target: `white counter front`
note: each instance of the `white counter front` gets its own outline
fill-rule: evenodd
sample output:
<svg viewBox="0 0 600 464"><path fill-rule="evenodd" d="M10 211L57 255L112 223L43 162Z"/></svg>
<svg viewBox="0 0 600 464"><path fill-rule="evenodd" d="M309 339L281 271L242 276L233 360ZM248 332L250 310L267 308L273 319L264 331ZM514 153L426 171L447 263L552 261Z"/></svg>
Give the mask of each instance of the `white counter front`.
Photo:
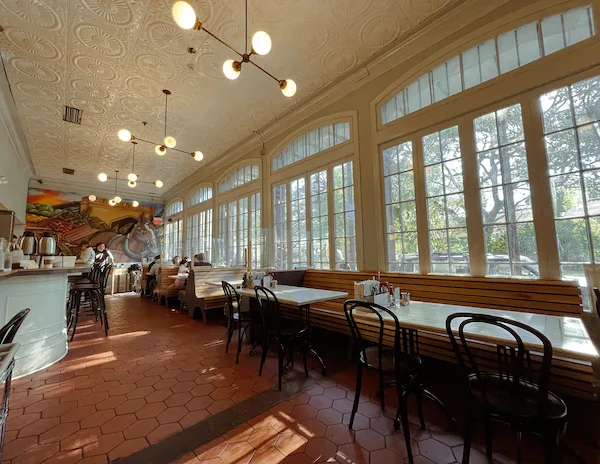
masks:
<svg viewBox="0 0 600 464"><path fill-rule="evenodd" d="M23 309L30 308L30 312L15 337L14 342L20 345L15 358L14 378L25 376L43 369L61 360L67 353L66 302L69 275L78 275L88 271L89 267L76 267L72 268L62 268L0 272L0 326L2 326Z"/></svg>

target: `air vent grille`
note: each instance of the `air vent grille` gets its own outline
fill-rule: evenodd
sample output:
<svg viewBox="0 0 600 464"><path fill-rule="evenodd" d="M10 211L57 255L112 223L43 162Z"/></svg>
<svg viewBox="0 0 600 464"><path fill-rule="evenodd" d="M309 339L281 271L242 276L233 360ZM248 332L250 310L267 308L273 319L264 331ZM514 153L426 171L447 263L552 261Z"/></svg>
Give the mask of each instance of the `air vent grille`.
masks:
<svg viewBox="0 0 600 464"><path fill-rule="evenodd" d="M74 169L67 168L63 168L62 170L64 174L73 175L74 175Z"/></svg>
<svg viewBox="0 0 600 464"><path fill-rule="evenodd" d="M81 122L82 110L80 110L76 108L68 106L65 106L65 110L63 120L69 122L77 124L81 124Z"/></svg>

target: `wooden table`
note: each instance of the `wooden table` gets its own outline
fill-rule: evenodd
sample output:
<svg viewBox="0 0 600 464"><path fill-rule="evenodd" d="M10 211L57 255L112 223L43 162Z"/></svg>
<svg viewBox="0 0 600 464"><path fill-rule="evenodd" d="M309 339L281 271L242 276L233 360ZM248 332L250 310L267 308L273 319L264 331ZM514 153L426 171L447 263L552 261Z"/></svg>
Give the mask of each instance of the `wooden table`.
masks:
<svg viewBox="0 0 600 464"><path fill-rule="evenodd" d="M279 285L273 292L280 303L298 307L300 311L305 311L307 316L307 321L310 331L310 304L347 297L349 293L336 291L317 289L313 288ZM326 367L322 358L318 353L311 345L309 339L309 352L315 356L321 364L324 376L326 372ZM238 294L256 299L256 294L254 289L246 288L238 289Z"/></svg>
<svg viewBox="0 0 600 464"><path fill-rule="evenodd" d="M165 276L169 279L173 280L182 279L186 280L190 277L189 276L188 274L182 274L180 275L179 274L175 275Z"/></svg>
<svg viewBox="0 0 600 464"><path fill-rule="evenodd" d="M460 312L468 312L502 317L524 323L538 330L549 339L553 347L553 354L586 361L594 361L598 359L599 354L591 339L581 319L574 317L555 316L533 313L528 313L424 302L412 301L408 306L394 307L388 307L398 318L401 326L426 332L442 334L446 334L446 320L449 315ZM514 338L510 337L503 329L485 324L470 324L465 331L471 339L492 343L514 343ZM537 348L541 350L542 346L538 339L527 332L516 329L528 348ZM376 321L375 316L360 315L366 323L369 317ZM457 329L461 319L454 320L453 330ZM384 319L392 319L388 316L384 315Z"/></svg>

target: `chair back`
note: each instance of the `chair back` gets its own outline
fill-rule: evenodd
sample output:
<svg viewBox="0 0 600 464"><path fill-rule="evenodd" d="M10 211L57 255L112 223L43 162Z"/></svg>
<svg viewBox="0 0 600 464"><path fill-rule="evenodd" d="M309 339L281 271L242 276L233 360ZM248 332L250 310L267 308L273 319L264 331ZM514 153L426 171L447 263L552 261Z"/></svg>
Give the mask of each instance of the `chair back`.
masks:
<svg viewBox="0 0 600 464"><path fill-rule="evenodd" d="M236 290L230 283L226 281L222 281L222 286L226 299L226 304L228 311L229 324L233 323L235 313L239 311L240 301L240 297Z"/></svg>
<svg viewBox="0 0 600 464"><path fill-rule="evenodd" d="M549 404L548 399L548 382L552 356L552 345L546 336L534 328L520 322L502 317L465 312L452 314L446 319L446 329L459 364L468 379L475 375L481 390L482 400L487 407L491 407L490 399L492 394L489 384L482 378L482 372L496 374L503 385L510 390L510 406L513 410L513 414L518 415L520 407L531 398L530 394L526 396L527 389L522 387L529 385L537 386L538 395L537 402L537 414L541 417L547 417ZM486 325L498 328L512 339L512 343L499 342L496 346L495 362L490 359L481 357L474 353L472 347L476 342L468 339L468 327L473 324L477 324L477 331L481 331L481 325ZM540 342L542 346L540 355L542 360L532 363L530 351L526 348L523 336ZM452 324L455 319L460 319L457 330L453 331Z"/></svg>
<svg viewBox="0 0 600 464"><path fill-rule="evenodd" d="M267 331L281 337L281 333L282 325L281 321L282 317L280 304L274 292L268 288L261 286L255 286L254 288L256 296L260 309L263 326ZM297 313L300 321L302 320L302 315L300 309Z"/></svg>
<svg viewBox="0 0 600 464"><path fill-rule="evenodd" d="M29 314L30 310L28 307L14 316L5 326L0 329L0 344L7 344L12 343L15 336L27 315Z"/></svg>
<svg viewBox="0 0 600 464"><path fill-rule="evenodd" d="M596 298L595 305L596 311L599 317L600 317L600 290L596 287L594 287L593 290Z"/></svg>
<svg viewBox="0 0 600 464"><path fill-rule="evenodd" d="M112 267L112 264L108 263L102 266L99 274L97 283L100 287L104 293L104 291L108 283L108 281Z"/></svg>
<svg viewBox="0 0 600 464"><path fill-rule="evenodd" d="M378 349L378 357L379 365L382 366L382 355L384 347L385 315L389 316L393 322L394 330L394 336L393 347L396 353L405 352L403 353L418 355L419 348L418 331L401 326L397 317L390 309L374 303L358 300L347 300L344 304L344 312L349 325L354 342L360 353L375 344ZM368 332L363 330L357 321L357 312L360 317L361 311L363 316L376 316L376 323L369 319ZM395 356L396 361L399 360L399 356Z"/></svg>
<svg viewBox="0 0 600 464"><path fill-rule="evenodd" d="M89 274L89 278L92 283L97 283L99 278L99 274L100 274L102 267L101 263L97 262L94 262L92 266L91 270Z"/></svg>

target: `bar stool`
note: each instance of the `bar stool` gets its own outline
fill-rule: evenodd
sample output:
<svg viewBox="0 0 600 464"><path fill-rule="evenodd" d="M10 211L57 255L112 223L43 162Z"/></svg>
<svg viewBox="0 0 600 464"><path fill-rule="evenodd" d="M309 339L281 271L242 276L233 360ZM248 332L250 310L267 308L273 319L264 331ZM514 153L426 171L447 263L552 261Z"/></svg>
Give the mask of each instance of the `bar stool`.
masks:
<svg viewBox="0 0 600 464"><path fill-rule="evenodd" d="M110 263L103 265L94 265L89 280L83 280L73 283L70 289L69 295L68 312L69 316L68 321L68 330L72 329L71 342L74 338L80 311L82 310L82 298L84 295L98 321L98 317L104 326L106 336L108 333L109 327L104 296L104 292L112 266Z"/></svg>
<svg viewBox="0 0 600 464"><path fill-rule="evenodd" d="M348 428L352 428L355 415L358 409L362 382L362 369L377 371L379 376L379 388L378 395L380 399L382 409L385 409L385 399L384 388L393 384L396 388L398 397L398 408L394 422L394 427L397 431L402 426L409 462L413 464L408 417L408 397L412 392L416 395L419 420L422 428L426 428L423 414L422 403L423 396L435 402L449 418L449 422L453 425L454 419L448 415L442 402L422 385L421 376L421 367L422 361L418 352L418 332L401 326L397 317L391 310L377 304L358 300L347 300L344 304L344 310L354 342L354 346L358 348L357 359L357 377L354 402ZM376 321L369 320L368 334L376 337L376 342L369 342L364 336L362 327L357 323L356 316L357 311L362 316L376 315ZM393 347L384 347L384 317L389 317L393 322L394 336Z"/></svg>
<svg viewBox="0 0 600 464"><path fill-rule="evenodd" d="M7 344L12 343L15 336L20 327L29 313L31 309L27 308L18 313L7 323L0 329L0 344Z"/></svg>
<svg viewBox="0 0 600 464"><path fill-rule="evenodd" d="M517 460L521 463L521 444L523 431L529 431L542 436L548 464L562 461L559 449L567 427L567 407L564 401L548 389L552 355L552 345L546 336L537 330L520 322L500 317L473 313L454 313L446 319L446 329L460 367L464 373L467 386L467 420L462 464L469 463L473 427L476 421L483 420L486 432L486 452L488 461L492 462L492 440L491 421L498 421L517 430ZM484 324L507 335L514 342L497 344L494 356L489 358L478 356L473 350L475 342L468 340L467 328L474 323L478 332ZM529 343L532 337L538 340L542 346L541 351L533 363L530 351L525 348L524 337ZM457 319L462 319L455 324L453 331L452 324Z"/></svg>

